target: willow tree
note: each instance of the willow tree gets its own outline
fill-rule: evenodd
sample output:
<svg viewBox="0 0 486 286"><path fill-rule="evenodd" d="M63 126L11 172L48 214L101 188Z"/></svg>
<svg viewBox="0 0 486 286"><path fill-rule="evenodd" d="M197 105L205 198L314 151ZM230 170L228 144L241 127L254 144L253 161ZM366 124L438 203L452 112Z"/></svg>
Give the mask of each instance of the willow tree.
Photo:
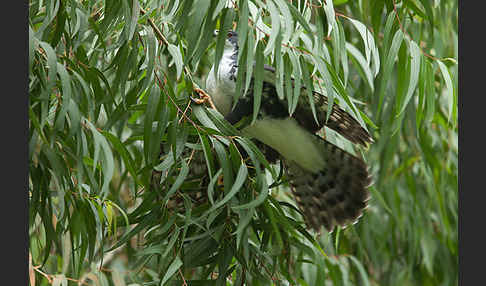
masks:
<svg viewBox="0 0 486 286"><path fill-rule="evenodd" d="M296 1L125 0L121 1L30 0L29 5L29 265L31 285L201 285L449 285L458 283L457 212L457 2L452 0ZM357 224L330 233L323 229L317 233L308 229L290 193L288 182L280 164L270 164L258 147L212 108L192 102L197 90L205 88L205 78L212 64L220 60L225 36L212 37L214 29L237 31L239 48L238 70L252 72L254 62L275 67L281 76L277 83L289 103L298 99L287 81L321 92L333 102L351 112L367 128L375 141L367 148L356 149L338 134L325 129L326 139L343 148L352 149L366 160L374 179L369 206ZM238 72L237 87L247 86L248 78Z"/></svg>

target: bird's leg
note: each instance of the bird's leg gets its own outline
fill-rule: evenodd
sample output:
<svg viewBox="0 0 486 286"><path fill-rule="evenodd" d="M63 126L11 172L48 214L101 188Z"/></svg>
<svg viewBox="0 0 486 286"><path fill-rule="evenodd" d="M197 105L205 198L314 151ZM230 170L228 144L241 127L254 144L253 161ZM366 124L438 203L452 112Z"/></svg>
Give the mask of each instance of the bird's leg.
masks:
<svg viewBox="0 0 486 286"><path fill-rule="evenodd" d="M199 88L194 88L194 90L199 96L199 98L190 97L196 104L203 104L207 102L208 102L210 106L214 109L216 109L216 108L210 96L203 90Z"/></svg>

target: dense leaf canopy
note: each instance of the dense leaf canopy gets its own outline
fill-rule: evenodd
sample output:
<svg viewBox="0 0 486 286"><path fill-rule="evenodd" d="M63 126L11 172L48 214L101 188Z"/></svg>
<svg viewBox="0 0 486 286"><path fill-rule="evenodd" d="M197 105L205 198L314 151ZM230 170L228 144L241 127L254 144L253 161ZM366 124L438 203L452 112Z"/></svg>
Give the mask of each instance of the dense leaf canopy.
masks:
<svg viewBox="0 0 486 286"><path fill-rule="evenodd" d="M452 0L388 0L336 1L238 0L222 1L200 0L105 0L29 0L29 10L29 271L31 285L292 285L458 285L458 235L457 30L457 2ZM322 130L329 141L364 158L374 179L368 208L357 224L329 233L324 229L319 233L308 230L290 192L280 164L270 164L255 143L244 136L214 109L192 103L196 88L205 88L205 78L212 64L221 59L226 32L232 28L238 32L239 49L237 91L247 90L251 73L259 76L265 63L276 68L276 86L280 99L289 102L289 113L293 113L303 87L321 92L367 127L375 142L367 148L357 147L330 129ZM259 110L261 92L255 91L254 111ZM224 31L212 38L214 29Z"/></svg>

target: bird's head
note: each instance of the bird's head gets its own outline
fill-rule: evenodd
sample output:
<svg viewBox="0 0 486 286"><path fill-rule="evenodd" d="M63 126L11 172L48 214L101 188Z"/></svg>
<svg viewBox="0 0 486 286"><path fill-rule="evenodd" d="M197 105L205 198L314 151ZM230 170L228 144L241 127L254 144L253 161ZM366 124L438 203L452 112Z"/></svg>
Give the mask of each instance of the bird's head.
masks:
<svg viewBox="0 0 486 286"><path fill-rule="evenodd" d="M226 34L226 38L224 50L238 50L238 37L237 32L229 30ZM219 35L220 31L219 30L215 30L214 32L214 36L215 36Z"/></svg>

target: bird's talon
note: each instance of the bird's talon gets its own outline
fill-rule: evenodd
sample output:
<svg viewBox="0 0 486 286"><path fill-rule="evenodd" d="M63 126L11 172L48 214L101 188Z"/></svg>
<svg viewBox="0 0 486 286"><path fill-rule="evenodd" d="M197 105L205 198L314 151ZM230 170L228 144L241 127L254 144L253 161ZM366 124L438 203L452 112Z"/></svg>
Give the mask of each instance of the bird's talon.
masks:
<svg viewBox="0 0 486 286"><path fill-rule="evenodd" d="M194 92L198 94L200 98L196 98L191 96L191 99L197 104L203 104L207 102L208 102L213 109L217 109L216 108L210 96L203 90L199 88L194 88Z"/></svg>
<svg viewBox="0 0 486 286"><path fill-rule="evenodd" d="M194 91L200 95L200 97L205 97L209 96L205 91L199 88L194 88Z"/></svg>
<svg viewBox="0 0 486 286"><path fill-rule="evenodd" d="M191 100L195 103L198 104L202 104L206 101L202 98L196 98L192 96L190 96Z"/></svg>

